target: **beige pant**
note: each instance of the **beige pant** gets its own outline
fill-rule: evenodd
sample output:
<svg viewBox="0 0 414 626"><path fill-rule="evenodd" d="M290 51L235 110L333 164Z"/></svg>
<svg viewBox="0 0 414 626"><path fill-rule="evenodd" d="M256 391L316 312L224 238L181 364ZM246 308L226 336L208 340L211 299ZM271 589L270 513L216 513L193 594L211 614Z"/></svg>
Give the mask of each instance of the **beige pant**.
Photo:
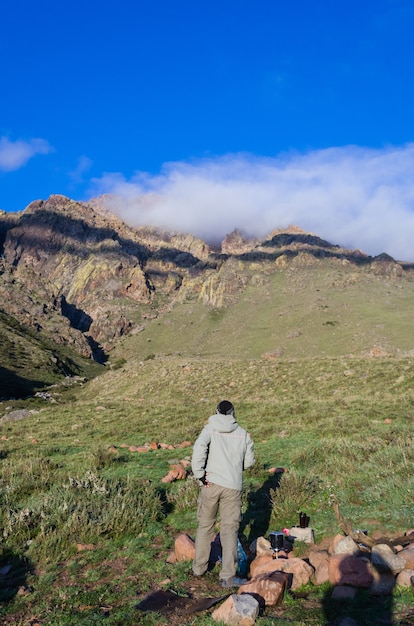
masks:
<svg viewBox="0 0 414 626"><path fill-rule="evenodd" d="M220 538L222 549L222 567L219 579L229 579L235 575L237 566L237 546L238 532L241 519L241 491L226 488L210 483L208 487L202 485L199 497L197 513L198 525L195 542L195 558L193 562L193 573L200 576L207 570L211 547L211 543L214 538L214 528L219 511L220 517Z"/></svg>

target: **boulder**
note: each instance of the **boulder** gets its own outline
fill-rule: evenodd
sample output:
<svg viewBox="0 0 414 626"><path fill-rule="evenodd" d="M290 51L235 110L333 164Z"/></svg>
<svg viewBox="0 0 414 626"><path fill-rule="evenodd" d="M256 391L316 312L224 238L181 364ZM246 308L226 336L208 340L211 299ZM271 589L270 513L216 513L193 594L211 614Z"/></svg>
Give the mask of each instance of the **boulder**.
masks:
<svg viewBox="0 0 414 626"><path fill-rule="evenodd" d="M313 584L320 585L329 581L329 553L325 550L312 550L309 554L308 560L314 569L314 574L312 580Z"/></svg>
<svg viewBox="0 0 414 626"><path fill-rule="evenodd" d="M340 540L334 545L333 552L335 554L347 554L356 555L360 553L359 547L355 541L348 535Z"/></svg>
<svg viewBox="0 0 414 626"><path fill-rule="evenodd" d="M372 566L371 571L373 575L373 580L371 585L369 588L369 594L377 596L391 595L395 586L395 576L390 572L379 572Z"/></svg>
<svg viewBox="0 0 414 626"><path fill-rule="evenodd" d="M402 549L398 554L399 558L403 560L404 562L404 569L414 569L414 545L411 545L407 547Z"/></svg>
<svg viewBox="0 0 414 626"><path fill-rule="evenodd" d="M348 585L360 588L369 588L373 581L373 577L368 561L364 558L359 558L353 555L343 554L333 554L329 560L329 579L332 585Z"/></svg>
<svg viewBox="0 0 414 626"><path fill-rule="evenodd" d="M414 591L414 569L404 569L397 575L396 580L396 584L403 587L412 587Z"/></svg>
<svg viewBox="0 0 414 626"><path fill-rule="evenodd" d="M262 598L265 605L277 605L282 600L284 592L288 582L288 576L281 572L273 572L269 574L262 574L252 579L240 587L238 593L241 594L249 593L256 597Z"/></svg>
<svg viewBox="0 0 414 626"><path fill-rule="evenodd" d="M174 546L174 551L176 558L178 562L183 561L192 561L195 557L195 543L191 537L187 534L183 533L176 538Z"/></svg>
<svg viewBox="0 0 414 626"><path fill-rule="evenodd" d="M377 544L372 547L371 556L372 565L380 572L390 572L395 576L405 568L405 560L400 556L401 552L397 555L389 545L385 544Z"/></svg>
<svg viewBox="0 0 414 626"><path fill-rule="evenodd" d="M233 594L227 598L225 602L213 611L211 615L214 621L223 623L230 626L253 626L259 613L259 601L251 595L242 593L244 594L239 595Z"/></svg>
<svg viewBox="0 0 414 626"><path fill-rule="evenodd" d="M314 568L302 559L296 557L287 559L285 558L273 558L265 556L256 557L251 564L250 569L251 576L254 578L261 574L269 574L276 571L288 573L292 575L291 589L296 589L309 582L314 573Z"/></svg>

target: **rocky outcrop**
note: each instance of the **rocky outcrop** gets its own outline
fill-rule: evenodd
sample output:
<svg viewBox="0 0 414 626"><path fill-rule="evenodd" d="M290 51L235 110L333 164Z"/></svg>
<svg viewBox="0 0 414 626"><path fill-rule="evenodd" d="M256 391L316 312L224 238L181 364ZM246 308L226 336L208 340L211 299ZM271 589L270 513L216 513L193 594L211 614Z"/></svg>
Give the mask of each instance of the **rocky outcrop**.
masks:
<svg viewBox="0 0 414 626"><path fill-rule="evenodd" d="M77 202L60 195L52 195L46 200L35 200L24 211L14 214L0 213L0 294L4 311L31 328L51 333L56 342L73 347L82 355L103 359L119 339L129 333L143 330L147 321L161 315L181 302L196 298L208 307L227 308L237 303L249 285L256 286L269 274L289 268L298 270L326 259L339 263L367 267L369 273L398 279L407 270L385 254L372 258L358 251L345 250L295 226L276 230L261 242L236 230L226 236L220 247L213 248L200 239L189 234L168 232L146 226L135 228L129 226L104 207L115 203L117 198L101 198L87 203Z"/></svg>

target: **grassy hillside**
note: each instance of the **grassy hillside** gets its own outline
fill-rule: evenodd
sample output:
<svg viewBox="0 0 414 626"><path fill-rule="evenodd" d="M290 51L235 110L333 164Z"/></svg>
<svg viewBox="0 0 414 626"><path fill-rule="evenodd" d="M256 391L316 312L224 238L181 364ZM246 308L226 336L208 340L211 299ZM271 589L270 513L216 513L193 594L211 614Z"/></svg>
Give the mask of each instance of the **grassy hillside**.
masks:
<svg viewBox="0 0 414 626"><path fill-rule="evenodd" d="M326 261L283 267L245 264L244 287L221 293L228 305L222 308L203 305L194 289L179 295L174 306L165 301L165 312L155 317L155 307L135 312L144 329L118 341L105 368L88 363L37 333L25 330L11 318L1 317L2 385L22 384L32 391L62 379L67 372L93 378L81 386L59 389L59 394L0 402L0 525L3 531L0 552L0 615L4 624L65 626L94 624L162 626L213 626L209 611L188 617L139 612L135 605L153 591L164 587L184 596L220 596L217 570L200 586L194 586L190 563L167 564L176 536L182 532L195 536L198 486L191 476L170 485L161 482L173 462L191 457L192 447L180 447L184 441L193 442L220 399L233 400L239 422L252 433L258 462L245 476L240 538L246 549L254 538L296 524L299 510L308 513L317 542L340 531L331 503L336 498L343 514L356 528L366 528L369 534L400 534L413 527L414 513L414 377L412 317L414 289L410 276L374 275L342 263ZM257 622L258 626L327 624L326 609L332 589L328 586L307 588L298 596L287 595L281 607L267 609ZM336 605L336 618L353 616L357 623L380 624L383 604L362 591L353 602ZM395 625L413 624L413 591L397 589L390 600ZM173 445L139 453L133 448L151 442ZM268 469L276 466L287 468L280 481L270 480Z"/></svg>
<svg viewBox="0 0 414 626"><path fill-rule="evenodd" d="M37 332L19 323L15 318L0 311L0 352L1 356L0 377L0 398L24 397L62 380L67 376L71 377L78 376L90 378L104 370L92 361L82 358L77 352L62 345L56 344L51 337L41 332Z"/></svg>
<svg viewBox="0 0 414 626"><path fill-rule="evenodd" d="M134 606L154 589L168 588L182 595L221 596L216 571L201 589L194 586L188 561L172 566L165 562L180 531L195 536L197 487L192 478L168 485L160 482L174 460L191 456L191 447L181 449L178 444L195 438L219 399L228 398L235 402L237 419L253 435L257 458L256 467L246 473L241 538L245 546L254 538L296 523L299 510L307 511L317 540L340 531L332 507L332 495L338 499L343 513L357 528L367 528L369 533L398 533L412 527L414 483L413 462L414 365L411 358L235 359L169 356L141 359L139 354L78 389L69 390L53 404L41 399L0 403L2 419L0 496L3 539L0 567L12 566L1 591L4 604L0 610L4 623L64 625L101 623L157 625L213 625L209 612L176 620L174 614L140 613ZM325 623L324 608L329 587L306 589L306 599L287 597L281 608L269 609L257 622L258 626ZM362 593L352 605L340 605L338 615L362 616L369 605L378 625L382 608ZM412 592L397 591L394 597L395 624L411 624L407 615L413 600ZM137 453L128 448L153 441L175 445L175 449ZM269 480L268 468L278 465L287 468L279 487ZM19 421L3 421L9 412L24 407L32 413Z"/></svg>
<svg viewBox="0 0 414 626"><path fill-rule="evenodd" d="M290 358L335 357L345 355L365 356L373 350L392 355L414 354L414 337L412 315L414 307L414 282L407 278L396 279L373 275L346 265L342 266L335 262L326 261L308 266L295 266L269 273L245 267L245 272L251 274L251 282L245 290L238 293L234 303L222 308L203 305L197 297L177 305L169 312L152 321L146 320L143 332L124 339L114 350L111 358L176 354L206 357L258 358L263 355Z"/></svg>

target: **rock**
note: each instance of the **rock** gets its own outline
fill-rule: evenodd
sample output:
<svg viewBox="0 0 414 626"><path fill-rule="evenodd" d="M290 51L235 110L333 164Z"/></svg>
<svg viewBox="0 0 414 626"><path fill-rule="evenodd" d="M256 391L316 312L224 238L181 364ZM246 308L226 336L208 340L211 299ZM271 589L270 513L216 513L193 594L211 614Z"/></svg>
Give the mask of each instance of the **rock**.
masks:
<svg viewBox="0 0 414 626"><path fill-rule="evenodd" d="M238 593L249 593L255 596L260 596L263 600L265 605L277 605L282 599L288 583L288 575L277 571L269 574L262 574L255 577L240 587Z"/></svg>
<svg viewBox="0 0 414 626"><path fill-rule="evenodd" d="M185 561L192 561L195 556L195 543L189 535L182 533L176 538L174 546L174 550L176 558L178 562Z"/></svg>
<svg viewBox="0 0 414 626"><path fill-rule="evenodd" d="M398 555L400 559L404 560L404 569L414 569L414 545L410 545L409 547L404 548L400 551Z"/></svg>
<svg viewBox="0 0 414 626"><path fill-rule="evenodd" d="M376 596L381 596L393 594L392 593L395 586L395 576L390 572L379 572L373 567L371 567L371 571L373 575L373 581L369 589L369 594Z"/></svg>
<svg viewBox="0 0 414 626"><path fill-rule="evenodd" d="M259 602L251 594L244 594L240 595L232 594L223 604L213 611L211 615L214 621L223 623L230 626L253 626L259 613Z"/></svg>
<svg viewBox="0 0 414 626"><path fill-rule="evenodd" d="M354 587L342 585L335 586L331 595L331 598L337 600L343 600L350 599L354 598L358 590Z"/></svg>
<svg viewBox="0 0 414 626"><path fill-rule="evenodd" d="M337 543L344 539L344 535L340 534L337 534L332 540L328 548L328 552L331 554L334 554L335 546L336 548Z"/></svg>
<svg viewBox="0 0 414 626"><path fill-rule="evenodd" d="M397 585L404 587L408 587L412 586L414 591L413 579L414 581L414 569L403 569L397 576L395 581Z"/></svg>
<svg viewBox="0 0 414 626"><path fill-rule="evenodd" d="M31 416L31 412L29 410L25 409L19 409L6 414L0 419L0 423L4 423L10 421L17 421Z"/></svg>
<svg viewBox="0 0 414 626"><path fill-rule="evenodd" d="M314 568L302 559L296 557L287 559L279 558L274 559L266 556L261 556L256 558L250 565L250 572L252 577L256 577L261 574L268 574L277 571L292 574L292 579L291 588L296 589L309 582L314 573Z"/></svg>
<svg viewBox="0 0 414 626"><path fill-rule="evenodd" d="M172 551L168 557L167 556L166 563L171 564L176 564L177 562L177 558L175 552L174 550L173 553Z"/></svg>
<svg viewBox="0 0 414 626"><path fill-rule="evenodd" d="M348 535L340 540L336 543L333 549L333 554L349 554L356 555L360 553L360 549L356 542Z"/></svg>
<svg viewBox="0 0 414 626"><path fill-rule="evenodd" d="M176 445L175 447L180 449L188 447L189 447L193 444L189 441L184 441L181 443Z"/></svg>
<svg viewBox="0 0 414 626"><path fill-rule="evenodd" d="M331 556L329 560L329 579L332 585L348 585L356 587L367 588L371 586L373 580L373 576L370 569L369 564L364 558L359 558L353 555L343 554L337 554Z"/></svg>
<svg viewBox="0 0 414 626"><path fill-rule="evenodd" d="M380 572L392 572L394 576L395 576L405 568L405 560L400 557L400 555L395 554L392 548L386 544L377 544L372 547L371 554L371 561L373 566Z"/></svg>
<svg viewBox="0 0 414 626"><path fill-rule="evenodd" d="M309 562L315 570L312 580L314 584L319 585L329 581L329 555L327 550L311 550L308 558Z"/></svg>
<svg viewBox="0 0 414 626"><path fill-rule="evenodd" d="M309 527L305 528L301 528L296 526L289 529L289 536L299 541L303 541L305 543L310 544L314 544L314 533L313 529Z"/></svg>
<svg viewBox="0 0 414 626"><path fill-rule="evenodd" d="M172 467L166 475L161 480L161 482L166 483L174 482L176 480L181 480L186 478L187 477L187 473L185 469L181 464L179 464L172 466Z"/></svg>
<svg viewBox="0 0 414 626"><path fill-rule="evenodd" d="M260 556L264 555L273 557L273 551L271 547L270 541L261 536L256 539L249 547L250 552L256 556Z"/></svg>
<svg viewBox="0 0 414 626"><path fill-rule="evenodd" d="M79 552L90 550L94 550L95 548L96 547L92 544L88 544L78 543L76 544L78 552Z"/></svg>
<svg viewBox="0 0 414 626"><path fill-rule="evenodd" d="M272 555L262 555L257 557L250 563L250 573L251 577L255 577L261 574L268 573L278 570L277 559L274 559Z"/></svg>

